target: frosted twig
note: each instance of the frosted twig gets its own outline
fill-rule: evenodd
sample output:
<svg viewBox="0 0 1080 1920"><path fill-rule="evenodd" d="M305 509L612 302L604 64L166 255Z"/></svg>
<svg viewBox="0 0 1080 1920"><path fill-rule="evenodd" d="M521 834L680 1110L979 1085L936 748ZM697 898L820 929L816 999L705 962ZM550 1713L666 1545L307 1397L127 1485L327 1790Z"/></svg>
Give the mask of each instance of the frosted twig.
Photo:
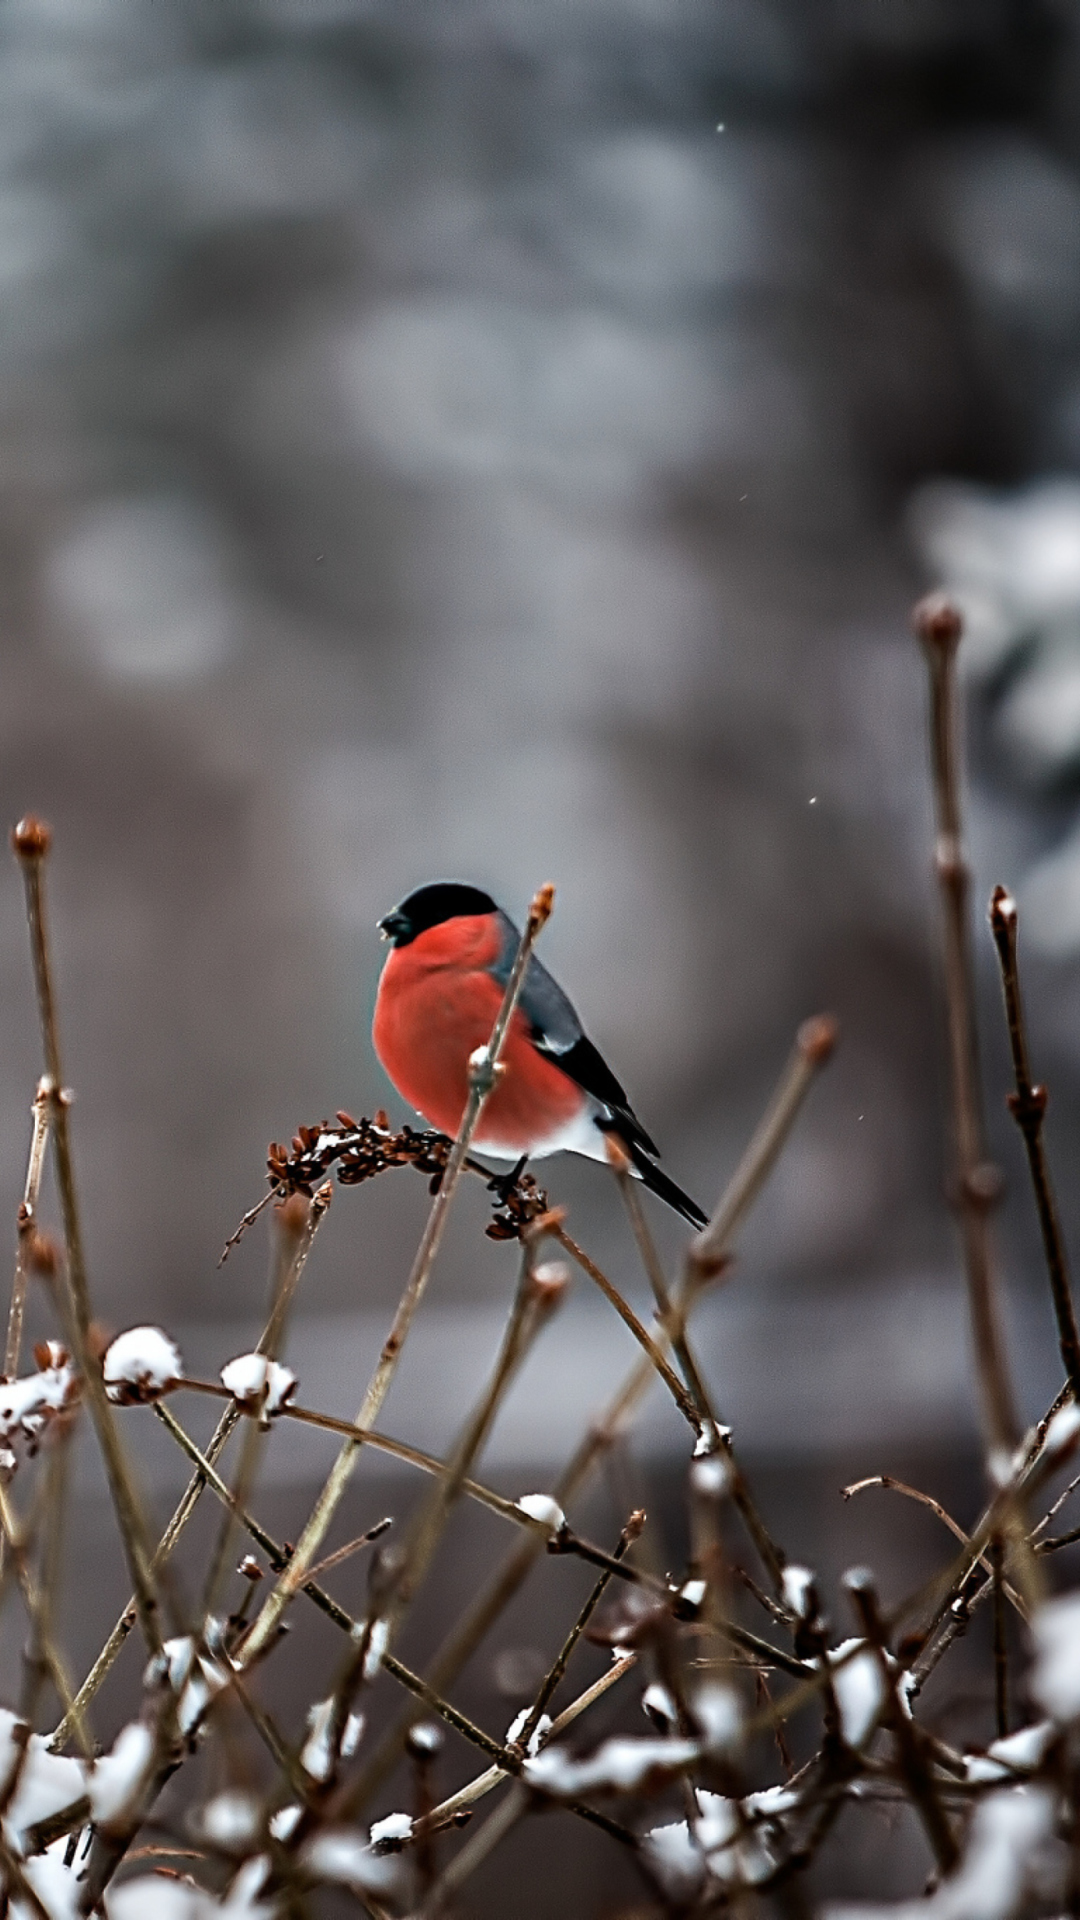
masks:
<svg viewBox="0 0 1080 1920"><path fill-rule="evenodd" d="M310 1216L315 1209L317 1224L333 1200L333 1185L327 1180L309 1204L301 1195L294 1195L275 1210L270 1295L271 1307L260 1352L269 1359L278 1360L285 1332L289 1310L314 1230ZM224 1512L215 1548L209 1560L201 1608L202 1618L215 1611L222 1580L226 1577L233 1536L233 1518L229 1509ZM240 1462L235 1475L235 1486L241 1503L246 1505L256 1477L265 1434L261 1421L249 1421L245 1427Z"/></svg>
<svg viewBox="0 0 1080 1920"><path fill-rule="evenodd" d="M501 1005L488 1045L470 1065L468 1098L452 1152L390 1330L355 1420L358 1427L370 1427L375 1423L388 1392L414 1316L422 1298L444 1232L449 1208L484 1104L497 1083L502 1049L522 990L533 947L552 910L555 890L549 885L540 889L532 902ZM263 1605L239 1655L244 1665L257 1657L269 1643L286 1608L304 1582L351 1477L359 1442L346 1440L298 1541L293 1558Z"/></svg>
<svg viewBox="0 0 1080 1920"><path fill-rule="evenodd" d="M70 1334L87 1404L101 1448L117 1520L132 1577L139 1623L151 1652L161 1653L162 1639L158 1599L144 1518L106 1394L100 1364L89 1345L90 1307L69 1129L69 1097L64 1087L44 898L44 865L51 843L51 829L29 816L14 828L11 841L22 871L39 1016L66 1252L66 1278L71 1307Z"/></svg>
<svg viewBox="0 0 1080 1920"><path fill-rule="evenodd" d="M1080 1404L1080 1340L1071 1293L1064 1241L1043 1144L1042 1131L1048 1100L1046 1087L1032 1083L1017 956L1018 916L1015 899L999 884L992 894L989 912L990 924L999 959L1016 1090L1007 1097L1007 1104L1023 1137L1037 1210L1057 1326L1062 1363L1074 1397Z"/></svg>
<svg viewBox="0 0 1080 1920"><path fill-rule="evenodd" d="M374 1429L360 1427L355 1424L290 1401L279 1409L280 1419L293 1421L345 1437L355 1437L357 1441L389 1456L415 1466L427 1474L443 1476L447 1469L445 1460ZM500 1516L535 1533L539 1544L543 1545L546 1534L529 1520L517 1503L469 1476L462 1481L461 1491ZM226 1388L218 1383L187 1376L179 1385L179 1390L193 1391L237 1404ZM249 1407L238 1407L238 1416L257 1419L258 1414Z"/></svg>
<svg viewBox="0 0 1080 1920"><path fill-rule="evenodd" d="M203 1458L211 1467L221 1456L242 1414L232 1397L206 1447L198 1465L155 1549L152 1565L155 1572L167 1562L196 1507L206 1482L201 1463ZM259 1341L257 1351L264 1354L277 1345L286 1312L307 1261L316 1233L329 1205L329 1190L320 1189L311 1203L306 1224L290 1269L289 1283L276 1300ZM135 1600L131 1599L117 1621L73 1703L73 1713L83 1713L106 1679L135 1623ZM59 1752L71 1736L72 1715L67 1713L50 1740L50 1751Z"/></svg>
<svg viewBox="0 0 1080 1920"><path fill-rule="evenodd" d="M541 1719L565 1672L574 1650L613 1577L611 1569L605 1568L591 1590L552 1664L541 1683L516 1742L525 1756L529 1753L531 1742ZM613 1557L620 1562L640 1535L645 1523L645 1513L639 1509L632 1514L622 1532Z"/></svg>
<svg viewBox="0 0 1080 1920"><path fill-rule="evenodd" d="M905 1712L898 1690L895 1672L887 1656L885 1630L878 1610L876 1594L869 1574L857 1570L845 1577L845 1584L869 1646L873 1648L887 1705L884 1717L895 1739L899 1764L907 1782L911 1798L919 1812L940 1871L948 1874L959 1858L958 1846L939 1798L932 1767L922 1744L921 1730Z"/></svg>
<svg viewBox="0 0 1080 1920"><path fill-rule="evenodd" d="M733 1239L776 1163L814 1081L830 1057L837 1041L837 1024L829 1015L819 1015L803 1023L770 1101L716 1207L707 1227L694 1241L672 1305L674 1312L688 1316L702 1289L727 1264ZM429 1671L433 1685L444 1689L450 1686L524 1582L545 1544L537 1528L533 1538L517 1545L441 1643ZM585 1433L552 1490L557 1501L565 1507L585 1484L593 1467L627 1421L656 1374L650 1359L641 1359L629 1373ZM358 1790L357 1805L378 1788L393 1765L410 1721L404 1716L388 1730L363 1771L363 1797ZM762 1525L759 1551L767 1552L771 1543Z"/></svg>

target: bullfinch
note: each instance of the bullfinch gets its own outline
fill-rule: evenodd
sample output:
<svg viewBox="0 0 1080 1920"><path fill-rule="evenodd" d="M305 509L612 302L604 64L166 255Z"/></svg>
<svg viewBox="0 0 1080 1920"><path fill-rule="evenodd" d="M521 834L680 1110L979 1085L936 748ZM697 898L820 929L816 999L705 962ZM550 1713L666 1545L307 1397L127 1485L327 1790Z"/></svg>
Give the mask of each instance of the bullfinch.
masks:
<svg viewBox="0 0 1080 1920"><path fill-rule="evenodd" d="M380 1062L402 1097L440 1131L456 1136L467 1100L470 1055L489 1041L519 945L519 931L485 891L464 883L440 881L417 888L378 923L392 947L381 975L374 1014L373 1041ZM624 1148L635 1176L695 1227L707 1223L704 1212L655 1164L659 1151L636 1117L621 1084L585 1033L571 1002L541 963L531 956L501 1057L505 1073L483 1108L474 1144L493 1158L517 1163L567 1150L605 1161L605 1136L614 1136Z"/></svg>

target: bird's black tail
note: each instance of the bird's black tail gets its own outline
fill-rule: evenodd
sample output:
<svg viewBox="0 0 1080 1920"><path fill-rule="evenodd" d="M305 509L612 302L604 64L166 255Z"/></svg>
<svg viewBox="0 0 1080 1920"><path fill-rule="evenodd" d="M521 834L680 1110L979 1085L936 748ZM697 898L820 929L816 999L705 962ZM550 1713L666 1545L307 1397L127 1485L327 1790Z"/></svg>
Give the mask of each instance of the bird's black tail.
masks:
<svg viewBox="0 0 1080 1920"><path fill-rule="evenodd" d="M635 1142L622 1140L635 1170L645 1186L696 1228L705 1228L708 1216Z"/></svg>

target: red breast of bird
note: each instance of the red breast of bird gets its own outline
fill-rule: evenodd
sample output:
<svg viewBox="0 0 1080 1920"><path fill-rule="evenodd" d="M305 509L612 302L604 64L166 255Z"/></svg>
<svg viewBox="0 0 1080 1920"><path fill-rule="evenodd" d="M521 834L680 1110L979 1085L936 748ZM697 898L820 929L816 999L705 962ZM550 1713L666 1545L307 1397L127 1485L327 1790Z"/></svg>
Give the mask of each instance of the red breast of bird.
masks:
<svg viewBox="0 0 1080 1920"><path fill-rule="evenodd" d="M490 914L458 915L426 930L388 955L379 984L372 1036L380 1062L403 1097L440 1131L455 1137L468 1099L469 1056L488 1043L506 988L493 971L503 956L506 935L500 917ZM591 1157L603 1157L603 1141L590 1117L594 1102L555 1064L536 1051L528 1021L519 1009L514 1012L501 1057L504 1074L485 1104L475 1139L477 1147L500 1158L539 1157L562 1150L587 1151Z"/></svg>

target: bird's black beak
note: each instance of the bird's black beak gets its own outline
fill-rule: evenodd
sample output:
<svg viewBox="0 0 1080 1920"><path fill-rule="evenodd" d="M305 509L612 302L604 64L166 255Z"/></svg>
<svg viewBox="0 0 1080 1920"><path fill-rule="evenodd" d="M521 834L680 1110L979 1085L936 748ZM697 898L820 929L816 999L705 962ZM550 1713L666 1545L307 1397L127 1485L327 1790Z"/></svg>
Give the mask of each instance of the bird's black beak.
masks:
<svg viewBox="0 0 1080 1920"><path fill-rule="evenodd" d="M379 932L384 939L390 941L396 941L400 936L408 931L409 925L408 918L397 910L386 915L377 923Z"/></svg>

